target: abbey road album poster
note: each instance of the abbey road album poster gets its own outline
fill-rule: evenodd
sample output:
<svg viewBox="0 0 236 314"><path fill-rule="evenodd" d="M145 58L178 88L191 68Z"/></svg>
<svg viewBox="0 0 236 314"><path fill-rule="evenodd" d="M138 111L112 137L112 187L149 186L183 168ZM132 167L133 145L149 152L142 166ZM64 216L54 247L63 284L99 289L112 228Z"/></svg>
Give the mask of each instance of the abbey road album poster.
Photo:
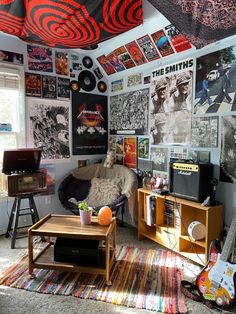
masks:
<svg viewBox="0 0 236 314"><path fill-rule="evenodd" d="M194 117L192 120L192 136L191 143L193 147L203 147L214 148L218 146L218 117L213 116L215 117Z"/></svg>
<svg viewBox="0 0 236 314"><path fill-rule="evenodd" d="M196 82L195 89L194 114L222 113L236 111L236 98L235 94L236 90L236 46L231 46L197 58Z"/></svg>
<svg viewBox="0 0 236 314"><path fill-rule="evenodd" d="M222 117L221 122L222 120L221 127L221 147L220 168L220 180L225 182L236 183L236 166L235 168L236 162L236 115L229 115L231 116L226 116Z"/></svg>
<svg viewBox="0 0 236 314"><path fill-rule="evenodd" d="M77 92L73 92L72 95L72 147L73 155L89 155L106 154L108 145L108 128L107 105L107 97L99 95Z"/></svg>
<svg viewBox="0 0 236 314"><path fill-rule="evenodd" d="M186 59L186 60L157 69L152 72L152 79L150 89L151 100L150 115L151 145L163 144L186 144L190 142L191 136L192 88L193 66L193 59Z"/></svg>
<svg viewBox="0 0 236 314"><path fill-rule="evenodd" d="M125 134L136 135L143 135L147 134L148 128L148 115L149 93L149 89L148 88L126 93L125 93L110 97L110 134L120 134L127 135Z"/></svg>
<svg viewBox="0 0 236 314"><path fill-rule="evenodd" d="M69 102L63 102L55 100L51 100L32 98L27 98L27 105L29 114L28 121L29 124L28 129L28 142L29 146L43 149L42 156L42 161L50 161L61 160L70 158L69 139Z"/></svg>

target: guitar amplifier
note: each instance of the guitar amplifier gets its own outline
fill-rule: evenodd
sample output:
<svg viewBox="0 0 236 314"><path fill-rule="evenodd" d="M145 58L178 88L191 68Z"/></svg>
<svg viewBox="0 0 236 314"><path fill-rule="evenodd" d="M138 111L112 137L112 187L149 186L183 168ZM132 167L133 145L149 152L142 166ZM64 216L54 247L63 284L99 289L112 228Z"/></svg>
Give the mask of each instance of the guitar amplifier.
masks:
<svg viewBox="0 0 236 314"><path fill-rule="evenodd" d="M212 199L213 187L211 182L213 178L213 165L210 163L202 163L180 162L176 162L170 163L169 172L169 191L172 195L202 203L209 195Z"/></svg>
<svg viewBox="0 0 236 314"><path fill-rule="evenodd" d="M3 189L8 195L9 196L17 196L26 194L37 193L45 192L47 188L46 182L46 178L47 176L45 172L37 171L36 172L28 173L15 174L9 175L2 174L3 182Z"/></svg>

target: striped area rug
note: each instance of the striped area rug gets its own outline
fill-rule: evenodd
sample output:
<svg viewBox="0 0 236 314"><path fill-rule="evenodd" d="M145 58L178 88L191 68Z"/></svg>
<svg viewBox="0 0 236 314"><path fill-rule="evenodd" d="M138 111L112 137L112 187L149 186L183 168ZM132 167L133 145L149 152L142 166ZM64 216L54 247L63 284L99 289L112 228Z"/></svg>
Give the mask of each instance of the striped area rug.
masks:
<svg viewBox="0 0 236 314"><path fill-rule="evenodd" d="M117 260L114 264L111 273L112 286L106 286L104 276L81 273L75 273L35 269L34 272L38 279L30 279L28 272L28 258L26 254L16 263L6 270L0 276L0 284L3 285L35 292L47 294L69 295L80 298L101 301L129 307L151 310L156 312L173 313L186 313L187 311L183 294L181 293L180 284L182 277L182 258L175 253L164 250L154 250L143 248L137 248L131 247L117 246ZM35 244L35 251L40 250L44 245L41 241Z"/></svg>

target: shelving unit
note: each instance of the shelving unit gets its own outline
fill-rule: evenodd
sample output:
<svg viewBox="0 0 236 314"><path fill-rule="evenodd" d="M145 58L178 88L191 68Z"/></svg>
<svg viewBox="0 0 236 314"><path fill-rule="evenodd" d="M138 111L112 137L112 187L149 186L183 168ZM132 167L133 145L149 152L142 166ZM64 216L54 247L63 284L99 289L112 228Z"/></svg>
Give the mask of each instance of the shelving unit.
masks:
<svg viewBox="0 0 236 314"><path fill-rule="evenodd" d="M138 239L141 240L145 238L148 238L170 249L175 251L199 264L205 265L208 260L209 247L212 240L221 238L224 225L224 209L222 204L215 206L203 206L199 203L179 198L169 195L162 195L154 194L151 190L140 188L138 191ZM198 221L204 224L206 228L206 235L204 239L199 241L193 240L188 234L188 226L193 221ZM151 225L147 225L147 209L146 196L153 195L156 199L156 204L155 222ZM173 212L173 217L168 224L168 210ZM173 203L173 207L169 205Z"/></svg>

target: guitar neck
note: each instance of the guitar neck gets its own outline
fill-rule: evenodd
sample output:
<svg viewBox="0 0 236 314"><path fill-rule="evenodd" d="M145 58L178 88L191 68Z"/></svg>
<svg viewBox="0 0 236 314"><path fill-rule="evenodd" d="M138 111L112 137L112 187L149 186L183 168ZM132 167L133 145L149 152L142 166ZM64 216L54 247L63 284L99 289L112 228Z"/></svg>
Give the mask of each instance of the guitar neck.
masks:
<svg viewBox="0 0 236 314"><path fill-rule="evenodd" d="M227 262L227 261L229 258L232 251L232 246L234 242L236 233L236 214L235 214L232 221L231 225L226 238L222 252L220 258L222 261Z"/></svg>

